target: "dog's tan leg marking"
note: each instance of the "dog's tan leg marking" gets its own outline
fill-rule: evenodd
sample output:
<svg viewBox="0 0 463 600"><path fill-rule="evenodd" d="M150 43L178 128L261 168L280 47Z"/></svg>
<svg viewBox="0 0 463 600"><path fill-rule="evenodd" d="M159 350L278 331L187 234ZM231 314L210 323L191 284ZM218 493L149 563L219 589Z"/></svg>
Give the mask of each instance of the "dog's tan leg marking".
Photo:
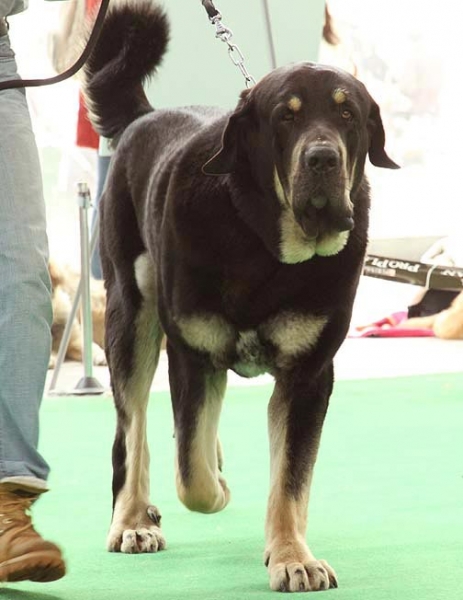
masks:
<svg viewBox="0 0 463 600"><path fill-rule="evenodd" d="M114 509L113 518L107 541L108 550L130 553L156 552L166 546L164 537L159 526L160 516L155 507L151 505L149 498L149 452L146 437L146 421L143 409L144 401L132 411L128 421L127 428L125 433L127 454L126 464L127 474L125 483L117 497Z"/></svg>
<svg viewBox="0 0 463 600"><path fill-rule="evenodd" d="M202 407L198 413L196 426L193 439L190 446L189 462L190 466L190 477L187 486L182 478L178 462L179 458L177 452L176 461L176 482L178 495L183 504L191 510L206 513L212 513L220 511L229 503L230 493L225 480L220 473L222 465L222 449L217 435L219 419L226 385L226 372L218 372L213 376L209 376L206 385L206 396Z"/></svg>
<svg viewBox="0 0 463 600"><path fill-rule="evenodd" d="M155 552L164 548L166 544L160 528L160 516L155 507L151 505L149 498L149 452L146 434L146 412L150 388L159 357L160 347L163 335L157 316L154 280L149 260L146 255L142 255L135 263L135 271L138 285L143 297L143 302L134 325L136 332L136 344L134 356L134 368L131 378L119 392L123 400L123 406L126 416L124 427L126 451L126 476L124 484L116 499L111 527L107 539L108 550L130 553Z"/></svg>
<svg viewBox="0 0 463 600"><path fill-rule="evenodd" d="M268 567L271 590L297 592L304 591L317 591L337 587L336 574L326 561L315 559L305 540L307 521L307 510L313 466L316 456L310 457L311 466L308 471L307 479L296 497L292 496L287 489L288 464L287 447L287 432L288 406L277 383L269 405L270 462L271 469L270 488L266 522L266 539L265 562Z"/></svg>

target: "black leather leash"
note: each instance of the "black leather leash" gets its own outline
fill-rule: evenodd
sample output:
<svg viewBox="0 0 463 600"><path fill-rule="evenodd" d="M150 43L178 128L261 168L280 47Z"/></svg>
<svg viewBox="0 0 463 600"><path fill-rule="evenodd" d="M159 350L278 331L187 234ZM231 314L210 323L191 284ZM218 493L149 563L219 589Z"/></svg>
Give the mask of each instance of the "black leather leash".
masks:
<svg viewBox="0 0 463 600"><path fill-rule="evenodd" d="M0 82L0 90L18 88L43 86L58 83L72 76L79 71L93 50L100 34L109 4L111 0L102 0L92 31L86 46L78 60L68 69L62 73L52 77L37 79L18 79Z"/></svg>
<svg viewBox="0 0 463 600"><path fill-rule="evenodd" d="M102 0L92 31L85 48L78 60L68 69L62 73L52 77L47 78L29 79L17 79L0 82L0 91L8 89L43 86L58 83L72 76L79 71L93 50L100 34L109 4L111 0ZM232 61L240 70L245 79L247 88L255 83L254 78L248 72L244 64L244 57L236 44L231 43L232 31L221 23L221 14L215 7L212 0L201 0L204 7L212 24L216 26L216 37L227 43L229 55Z"/></svg>
<svg viewBox="0 0 463 600"><path fill-rule="evenodd" d="M219 14L219 12L215 7L212 1L213 0L202 0L202 3L208 15L211 20Z"/></svg>

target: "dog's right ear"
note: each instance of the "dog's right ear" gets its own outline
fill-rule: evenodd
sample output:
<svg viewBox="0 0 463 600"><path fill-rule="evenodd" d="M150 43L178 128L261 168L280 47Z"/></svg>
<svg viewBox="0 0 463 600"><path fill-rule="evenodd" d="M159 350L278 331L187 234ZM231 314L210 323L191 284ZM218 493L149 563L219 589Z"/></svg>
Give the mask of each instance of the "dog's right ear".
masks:
<svg viewBox="0 0 463 600"><path fill-rule="evenodd" d="M250 111L249 90L245 90L241 95L241 98L235 110L230 117L223 133L221 149L204 164L202 168L203 173L207 175L223 175L231 173L235 170L244 128Z"/></svg>
<svg viewBox="0 0 463 600"><path fill-rule="evenodd" d="M394 161L390 159L385 150L385 134L380 113L379 105L371 98L371 105L369 121L370 127L370 145L368 153L370 161L373 165L384 168L395 169L401 168Z"/></svg>

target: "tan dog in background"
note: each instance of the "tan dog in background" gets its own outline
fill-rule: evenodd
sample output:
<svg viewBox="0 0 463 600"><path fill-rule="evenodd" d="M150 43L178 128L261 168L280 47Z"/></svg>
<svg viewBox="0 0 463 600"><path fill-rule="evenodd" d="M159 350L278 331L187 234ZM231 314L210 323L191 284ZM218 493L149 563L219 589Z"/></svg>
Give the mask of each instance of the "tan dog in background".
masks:
<svg viewBox="0 0 463 600"><path fill-rule="evenodd" d="M52 336L52 350L49 365L50 369L55 367L57 355L66 324L69 318L80 279L80 275L66 266L60 265L51 259L49 263L49 271L52 284L52 301L53 313ZM104 349L104 318L106 306L106 294L103 282L91 279L91 298L93 333L93 343L92 352L94 365L107 365ZM69 360L81 361L83 356L83 343L81 323L81 314L79 310L73 322L65 358Z"/></svg>

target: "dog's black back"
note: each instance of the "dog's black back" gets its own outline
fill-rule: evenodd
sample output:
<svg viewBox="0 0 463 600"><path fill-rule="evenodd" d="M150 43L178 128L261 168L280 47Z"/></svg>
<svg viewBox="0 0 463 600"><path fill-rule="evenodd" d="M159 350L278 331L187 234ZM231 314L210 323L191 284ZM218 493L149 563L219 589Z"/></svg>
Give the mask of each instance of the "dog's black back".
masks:
<svg viewBox="0 0 463 600"><path fill-rule="evenodd" d="M329 564L314 559L304 541L308 494L321 431L333 383L333 357L346 335L367 242L369 187L363 171L366 158L379 167L396 168L384 151L384 134L379 109L362 84L343 71L307 62L277 69L242 94L233 113L201 107L153 111L142 89L143 79L157 68L169 36L166 18L149 0L135 4L117 5L109 15L100 40L86 70L85 90L97 129L117 144L101 208L101 256L108 295L106 347L118 418L113 454L114 514L107 547L126 552L157 551L165 546L156 509L150 505L145 411L162 337L166 333L177 448L177 488L180 499L191 509L210 513L224 508L230 495L222 473L222 455L216 432L228 368L248 377L267 371L275 376L275 389L268 407L272 474L266 529L266 556L272 588L295 591L333 587L337 579Z"/></svg>

